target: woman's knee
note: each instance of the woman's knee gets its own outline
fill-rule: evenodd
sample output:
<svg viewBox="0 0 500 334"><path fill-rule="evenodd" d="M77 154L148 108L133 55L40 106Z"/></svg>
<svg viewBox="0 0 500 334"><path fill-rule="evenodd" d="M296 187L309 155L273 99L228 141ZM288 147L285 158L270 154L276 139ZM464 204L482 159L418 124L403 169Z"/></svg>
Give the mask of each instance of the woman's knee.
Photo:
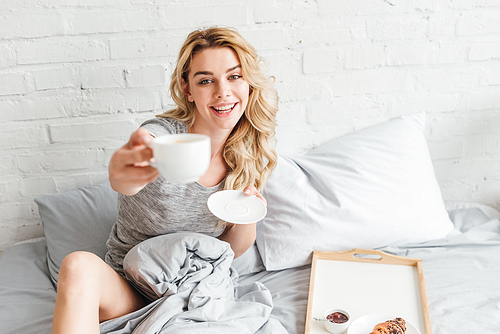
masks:
<svg viewBox="0 0 500 334"><path fill-rule="evenodd" d="M88 281L89 279L96 278L96 274L102 261L98 256L92 253L84 251L78 251L68 254L62 261L58 276L58 287L62 284L70 284Z"/></svg>

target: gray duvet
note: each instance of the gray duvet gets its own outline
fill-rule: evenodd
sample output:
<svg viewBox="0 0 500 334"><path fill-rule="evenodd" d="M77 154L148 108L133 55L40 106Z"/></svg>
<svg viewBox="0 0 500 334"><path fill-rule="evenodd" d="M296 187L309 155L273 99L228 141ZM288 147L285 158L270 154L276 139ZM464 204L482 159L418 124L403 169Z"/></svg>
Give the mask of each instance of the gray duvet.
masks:
<svg viewBox="0 0 500 334"><path fill-rule="evenodd" d="M288 333L278 321L269 317L273 307L271 292L261 283L254 282L243 285L237 283L238 275L231 267L234 254L229 244L212 237L195 233L176 233L148 239L132 249L124 259L124 269L127 277L139 291L143 293L152 302L136 312L101 323L101 333L135 333L139 334L168 333Z"/></svg>

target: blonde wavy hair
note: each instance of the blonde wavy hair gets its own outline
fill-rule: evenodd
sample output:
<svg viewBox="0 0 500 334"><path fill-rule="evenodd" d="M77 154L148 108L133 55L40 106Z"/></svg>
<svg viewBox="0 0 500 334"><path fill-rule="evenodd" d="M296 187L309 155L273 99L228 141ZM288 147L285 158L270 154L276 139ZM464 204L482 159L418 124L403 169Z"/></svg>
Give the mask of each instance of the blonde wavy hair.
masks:
<svg viewBox="0 0 500 334"><path fill-rule="evenodd" d="M278 110L278 100L277 91L273 88L274 78L265 77L261 68L262 61L257 54L254 48L235 29L219 27L196 30L190 33L180 50L177 64L171 77L170 89L172 98L176 104L176 108L165 112L157 117L172 118L193 126L196 116L194 101L190 103L184 93L182 84L183 80L187 83L192 59L195 54L209 48L220 48L227 47L233 50L237 55L241 64L243 78L247 81L250 86L251 90L246 110L226 141L223 152L223 156L230 169L224 181L224 189L242 190L249 185L254 185L260 192L277 163L277 156L274 146L276 119L276 114Z"/></svg>

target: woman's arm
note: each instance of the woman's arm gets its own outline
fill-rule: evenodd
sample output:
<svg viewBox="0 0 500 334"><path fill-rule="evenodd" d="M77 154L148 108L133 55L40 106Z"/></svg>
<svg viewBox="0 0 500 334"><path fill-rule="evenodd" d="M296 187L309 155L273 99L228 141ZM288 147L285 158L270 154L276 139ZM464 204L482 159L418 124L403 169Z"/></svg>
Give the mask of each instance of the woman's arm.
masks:
<svg viewBox="0 0 500 334"><path fill-rule="evenodd" d="M234 224L228 223L225 230L219 239L230 243L232 249L235 254L235 258L245 253L251 246L255 242L256 236L256 223L250 224ZM267 202L264 197L260 194L254 186L248 186L244 191L245 195L250 196L254 195L263 201L267 206Z"/></svg>
<svg viewBox="0 0 500 334"><path fill-rule="evenodd" d="M228 223L225 230L221 236L218 236L220 240L228 242L231 246L232 249L235 254L234 259L240 256L246 252L254 242L256 237L256 223L250 224L232 224Z"/></svg>

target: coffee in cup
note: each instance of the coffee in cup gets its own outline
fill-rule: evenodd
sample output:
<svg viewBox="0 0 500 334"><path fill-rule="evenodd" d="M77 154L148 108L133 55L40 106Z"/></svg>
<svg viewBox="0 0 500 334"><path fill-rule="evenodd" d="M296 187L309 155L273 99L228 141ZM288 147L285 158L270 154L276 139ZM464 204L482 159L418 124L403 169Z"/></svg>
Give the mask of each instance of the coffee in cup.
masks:
<svg viewBox="0 0 500 334"><path fill-rule="evenodd" d="M150 163L153 167L157 168L161 175L169 181L177 183L185 183L194 182L204 175L209 166L211 153L210 137L200 134L182 133L162 136L155 138L150 145L153 151L153 158Z"/></svg>

